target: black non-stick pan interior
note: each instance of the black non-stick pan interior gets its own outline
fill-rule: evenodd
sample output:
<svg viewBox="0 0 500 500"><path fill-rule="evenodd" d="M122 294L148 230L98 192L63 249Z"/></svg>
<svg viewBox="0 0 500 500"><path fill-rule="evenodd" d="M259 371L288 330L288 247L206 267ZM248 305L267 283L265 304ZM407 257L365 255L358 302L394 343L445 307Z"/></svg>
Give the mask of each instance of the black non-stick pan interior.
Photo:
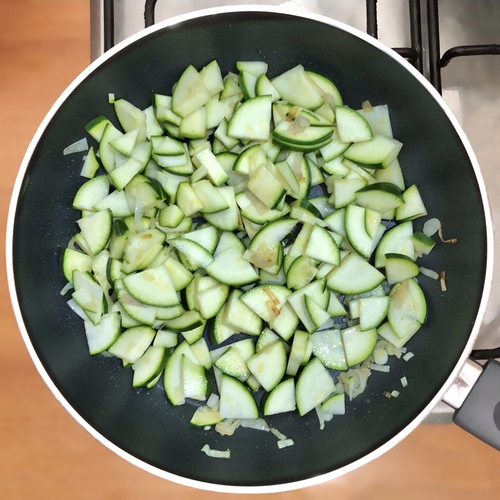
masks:
<svg viewBox="0 0 500 500"><path fill-rule="evenodd" d="M63 102L41 137L29 164L17 206L13 245L15 284L25 326L38 358L64 398L87 422L112 443L154 467L187 478L212 483L250 486L293 482L331 471L356 461L394 437L421 413L446 381L466 346L481 300L486 264L486 231L484 210L477 180L468 155L456 131L437 101L399 61L363 40L339 28L309 19L269 13L246 12L221 14L187 21L155 32L118 52L91 74ZM416 356L407 362L391 358L391 373L372 373L366 392L347 405L347 415L335 418L321 431L314 411L303 418L290 414L268 418L268 422L296 443L280 451L272 434L240 428L231 438L188 425L195 406L173 407L167 402L161 383L151 391L131 388L131 371L123 368L117 359L89 356L81 320L74 315L59 292L65 283L60 271L58 256L76 230L77 212L71 209L72 198L80 182L81 155L62 156L63 147L84 136L84 125L99 114L115 119L108 101L109 91L144 108L148 106L153 92L168 94L187 64L199 68L216 58L224 73L234 69L236 60L265 60L273 76L298 64L329 77L337 84L347 104L355 108L368 98L372 104L389 104L395 137L404 143L400 158L407 185L417 183L430 215L442 220L445 236L458 238L458 244L440 244L422 264L437 271L446 271L448 291L442 292L438 282L422 276L418 279L428 298L428 322L407 346ZM231 449L231 460L216 460L199 451L206 442L214 449ZM388 399L382 393L398 389L400 397ZM408 388L401 388L400 377L407 376ZM414 227L421 227L424 220L417 220Z"/></svg>

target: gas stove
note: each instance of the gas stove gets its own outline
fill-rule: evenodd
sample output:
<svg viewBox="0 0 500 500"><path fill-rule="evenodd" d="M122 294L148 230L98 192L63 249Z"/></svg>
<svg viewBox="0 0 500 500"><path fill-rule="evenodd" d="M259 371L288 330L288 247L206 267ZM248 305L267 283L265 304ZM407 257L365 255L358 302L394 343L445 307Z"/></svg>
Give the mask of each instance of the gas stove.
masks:
<svg viewBox="0 0 500 500"><path fill-rule="evenodd" d="M471 143L481 167L490 201L494 224L500 222L500 196L496 196L496 190L500 183L500 169L497 165L499 155L498 140L500 133L500 30L500 3L496 0L363 0L269 0L265 1L217 0L91 0L91 55L93 60L117 43L158 21L204 8L243 4L263 4L321 14L345 23L376 37L411 62L436 87L457 117ZM500 346L500 280L492 289L484 321L475 346L476 352L485 357L500 357L498 350L490 350ZM425 422L432 423L450 423L453 411L446 403L440 403ZM495 235L495 263L500 267L500 234Z"/></svg>

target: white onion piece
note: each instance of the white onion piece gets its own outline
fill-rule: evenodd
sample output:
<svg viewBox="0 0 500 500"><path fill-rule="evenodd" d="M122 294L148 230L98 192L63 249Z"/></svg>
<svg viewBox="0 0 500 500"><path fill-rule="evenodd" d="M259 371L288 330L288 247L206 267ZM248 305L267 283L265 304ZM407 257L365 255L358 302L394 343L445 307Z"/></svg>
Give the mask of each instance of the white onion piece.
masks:
<svg viewBox="0 0 500 500"><path fill-rule="evenodd" d="M400 392L396 390L394 390L391 392L391 396L396 398L397 397L400 395Z"/></svg>
<svg viewBox="0 0 500 500"><path fill-rule="evenodd" d="M70 282L68 282L63 288L60 292L61 295L65 295L69 290L73 289L73 284Z"/></svg>
<svg viewBox="0 0 500 500"><path fill-rule="evenodd" d="M368 111L369 112L373 111L373 107L369 100L365 100L367 101L363 101L361 106L364 111Z"/></svg>
<svg viewBox="0 0 500 500"><path fill-rule="evenodd" d="M84 320L88 320L88 318L83 309L77 303L74 299L70 299L67 303L68 305L80 318Z"/></svg>
<svg viewBox="0 0 500 500"><path fill-rule="evenodd" d="M310 124L310 120L306 117L302 115L299 115L291 124L289 127L289 130L291 134L297 135L303 132Z"/></svg>
<svg viewBox="0 0 500 500"><path fill-rule="evenodd" d="M284 440L288 438L277 429L272 427L271 427L269 428L272 434L276 436L279 440Z"/></svg>
<svg viewBox="0 0 500 500"><path fill-rule="evenodd" d="M294 444L294 441L291 439L282 439L277 442L279 450L286 447L295 445Z"/></svg>
<svg viewBox="0 0 500 500"><path fill-rule="evenodd" d="M411 359L415 355L411 352L406 353L403 357L403 360L407 361Z"/></svg>
<svg viewBox="0 0 500 500"><path fill-rule="evenodd" d="M441 227L441 223L439 219L435 218L431 218L425 222L423 228L423 232L426 236L431 237L437 233L440 229Z"/></svg>
<svg viewBox="0 0 500 500"><path fill-rule="evenodd" d="M208 456L214 458L220 458L229 459L230 457L230 449L224 450L215 450L210 448L208 444L206 444L200 449Z"/></svg>
<svg viewBox="0 0 500 500"><path fill-rule="evenodd" d="M316 406L315 409L319 422L320 430L323 430L325 427L325 413L321 408L320 406Z"/></svg>
<svg viewBox="0 0 500 500"><path fill-rule="evenodd" d="M234 434L235 430L240 426L240 420L238 419L226 419L216 424L215 429L218 433L222 435L226 435L230 436Z"/></svg>
<svg viewBox="0 0 500 500"><path fill-rule="evenodd" d="M270 428L267 424L264 419L258 418L256 419L241 419L239 424L243 427L255 429L260 431L264 431L269 432Z"/></svg>
<svg viewBox="0 0 500 500"><path fill-rule="evenodd" d="M403 352L404 347L400 348L397 347L387 341L383 339L376 342L376 348L383 348L388 354L389 355L393 355L397 357L397 359L399 359L404 351Z"/></svg>
<svg viewBox="0 0 500 500"><path fill-rule="evenodd" d="M214 408L215 406L219 401L219 397L217 394L213 393L209 396L209 397L206 404L210 408Z"/></svg>
<svg viewBox="0 0 500 500"><path fill-rule="evenodd" d="M343 372L338 375L338 383L344 385L345 391L351 400L353 399L364 391L366 387L368 379L371 373L371 371L368 367L360 366L361 367L349 369L347 372Z"/></svg>
<svg viewBox="0 0 500 500"><path fill-rule="evenodd" d="M285 440L288 438L277 429L269 426L266 421L262 418L257 418L255 419L240 419L236 420L230 424L230 426L234 425L234 422L236 422L238 426L244 427L266 432L270 432L280 440Z"/></svg>
<svg viewBox="0 0 500 500"><path fill-rule="evenodd" d="M421 266L419 268L420 273L432 279L437 280L439 279L439 275L438 273L434 271Z"/></svg>
<svg viewBox="0 0 500 500"><path fill-rule="evenodd" d="M442 271L439 276L440 283L442 292L446 292L447 290L446 278L445 271Z"/></svg>
<svg viewBox="0 0 500 500"><path fill-rule="evenodd" d="M388 354L386 350L380 347L375 349L373 353L374 360L376 365L386 365L386 364L388 360Z"/></svg>
<svg viewBox="0 0 500 500"><path fill-rule="evenodd" d="M369 366L370 369L374 371L377 371L386 373L390 372L390 366L388 365L380 365L372 363L370 363Z"/></svg>
<svg viewBox="0 0 500 500"><path fill-rule="evenodd" d="M89 147L88 142L86 138L84 138L77 141L66 147L63 151L63 155L67 155L80 152L87 151Z"/></svg>
<svg viewBox="0 0 500 500"><path fill-rule="evenodd" d="M344 385L340 383L341 384L336 384L335 391L337 393L343 394L345 393L345 389Z"/></svg>
<svg viewBox="0 0 500 500"><path fill-rule="evenodd" d="M402 387L406 387L408 386L408 382L406 377L404 376L400 379Z"/></svg>
<svg viewBox="0 0 500 500"><path fill-rule="evenodd" d="M438 235L440 239L443 243L450 244L448 243L454 244L458 243L458 239L456 238L454 238L444 239L442 229L442 227L440 227L438 231Z"/></svg>

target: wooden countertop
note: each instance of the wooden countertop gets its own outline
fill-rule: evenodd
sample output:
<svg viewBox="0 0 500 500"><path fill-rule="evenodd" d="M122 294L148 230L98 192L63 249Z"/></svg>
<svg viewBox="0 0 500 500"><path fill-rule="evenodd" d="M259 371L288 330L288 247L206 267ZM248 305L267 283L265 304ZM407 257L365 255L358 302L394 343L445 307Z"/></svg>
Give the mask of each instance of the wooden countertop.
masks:
<svg viewBox="0 0 500 500"><path fill-rule="evenodd" d="M0 310L2 321L0 336L0 497L11 500L35 497L39 499L134 499L143 498L214 499L223 496L194 490L162 480L132 466L101 445L83 430L56 401L37 373L21 339L10 305L4 264L0 268ZM12 186L25 149L43 117L60 93L89 62L89 8L87 0L1 0L0 5L2 28L0 35L0 142L1 146L0 207L0 232L2 261L4 257L6 219ZM329 484L289 493L272 495L273 499L307 499L320 498L359 499L367 497L378 499L424 499L500 498L500 461L498 453L452 425L437 426L423 425L401 444L376 461Z"/></svg>

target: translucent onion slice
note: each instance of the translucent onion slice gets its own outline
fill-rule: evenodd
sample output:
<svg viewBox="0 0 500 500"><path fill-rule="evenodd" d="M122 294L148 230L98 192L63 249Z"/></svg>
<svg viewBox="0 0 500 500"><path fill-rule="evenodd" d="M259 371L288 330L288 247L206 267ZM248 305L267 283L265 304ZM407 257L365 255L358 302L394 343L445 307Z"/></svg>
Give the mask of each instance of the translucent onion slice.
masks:
<svg viewBox="0 0 500 500"><path fill-rule="evenodd" d="M208 444L206 444L200 449L208 456L214 458L220 458L229 459L231 454L230 449L224 450L215 450L210 448Z"/></svg>
<svg viewBox="0 0 500 500"><path fill-rule="evenodd" d="M88 142L86 138L83 138L73 143L66 147L63 151L63 155L67 155L80 152L86 151L89 149Z"/></svg>
<svg viewBox="0 0 500 500"><path fill-rule="evenodd" d="M426 236L431 237L437 233L440 229L441 227L441 223L439 219L435 218L431 218L425 222L423 228L423 232Z"/></svg>

